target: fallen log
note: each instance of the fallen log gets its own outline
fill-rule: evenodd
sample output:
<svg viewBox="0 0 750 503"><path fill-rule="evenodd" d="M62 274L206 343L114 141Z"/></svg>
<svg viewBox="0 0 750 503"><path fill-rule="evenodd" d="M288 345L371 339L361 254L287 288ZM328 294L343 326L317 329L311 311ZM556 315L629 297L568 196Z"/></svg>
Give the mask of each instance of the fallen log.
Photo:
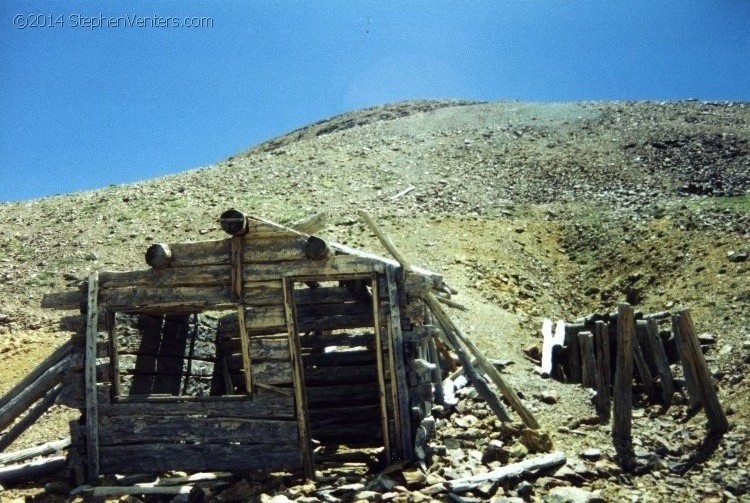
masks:
<svg viewBox="0 0 750 503"><path fill-rule="evenodd" d="M57 457L48 458L32 461L27 463L10 465L4 467L0 467L0 484L6 485L29 480L35 480L41 477L52 475L66 468L67 460L65 456L59 456Z"/></svg>
<svg viewBox="0 0 750 503"><path fill-rule="evenodd" d="M13 399L19 394L24 391L42 376L49 368L54 366L62 360L71 352L72 344L70 341L66 341L41 363L20 382L3 395L0 399L0 411Z"/></svg>
<svg viewBox="0 0 750 503"><path fill-rule="evenodd" d="M71 443L71 438L69 437L64 439L50 442L37 446L8 453L0 455L0 465L5 465L25 461L40 456L44 456L55 453L68 447Z"/></svg>
<svg viewBox="0 0 750 503"><path fill-rule="evenodd" d="M297 221L291 224L290 228L302 233L311 235L317 233L325 228L327 224L327 213L321 212Z"/></svg>
<svg viewBox="0 0 750 503"><path fill-rule="evenodd" d="M467 492L477 488L480 485L486 482L501 482L507 479L520 477L530 472L553 467L560 465L565 464L567 460L565 453L560 451L556 451L539 457L530 459L504 466L486 473L464 478L458 479L443 483L448 490L459 493Z"/></svg>

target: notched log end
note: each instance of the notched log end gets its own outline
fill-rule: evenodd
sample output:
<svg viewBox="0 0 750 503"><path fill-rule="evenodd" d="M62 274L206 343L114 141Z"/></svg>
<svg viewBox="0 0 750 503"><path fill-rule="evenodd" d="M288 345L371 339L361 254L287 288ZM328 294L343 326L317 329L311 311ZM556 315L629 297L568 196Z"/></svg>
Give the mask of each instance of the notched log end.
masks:
<svg viewBox="0 0 750 503"><path fill-rule="evenodd" d="M246 234L248 231L248 225L247 218L241 211L234 209L230 209L221 213L219 220L222 230L233 236L238 236Z"/></svg>
<svg viewBox="0 0 750 503"><path fill-rule="evenodd" d="M172 259L172 252L170 246L164 243L153 243L147 250L145 255L146 263L151 267L155 269L162 269L170 266Z"/></svg>
<svg viewBox="0 0 750 503"><path fill-rule="evenodd" d="M328 258L331 254L331 249L326 241L316 236L313 235L307 238L305 249L307 258L311 260L323 260Z"/></svg>

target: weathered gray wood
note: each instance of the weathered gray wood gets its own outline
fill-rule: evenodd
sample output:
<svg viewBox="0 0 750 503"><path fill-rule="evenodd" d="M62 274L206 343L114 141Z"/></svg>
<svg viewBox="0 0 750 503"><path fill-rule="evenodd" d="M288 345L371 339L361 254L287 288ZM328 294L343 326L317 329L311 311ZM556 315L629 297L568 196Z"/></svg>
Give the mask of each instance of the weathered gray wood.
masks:
<svg viewBox="0 0 750 503"><path fill-rule="evenodd" d="M112 393L116 396L121 395L119 357L117 338L117 325L116 314L112 311L107 311L105 315L106 319L107 343L107 356L110 362L110 373L109 380L112 384ZM99 355L99 342L97 342L97 358Z"/></svg>
<svg viewBox="0 0 750 503"><path fill-rule="evenodd" d="M162 472L173 470L180 470L193 472L222 470L237 472L249 470L279 470L283 469L294 470L299 468L301 462L299 449L296 444L278 444L271 450L267 444L238 445L224 444L180 444L153 443L128 445L106 446L101 447L101 473L139 473Z"/></svg>
<svg viewBox="0 0 750 503"><path fill-rule="evenodd" d="M580 353L581 365L582 370L581 381L584 387L595 389L596 387L596 362L593 343L593 334L588 331L582 331L578 333Z"/></svg>
<svg viewBox="0 0 750 503"><path fill-rule="evenodd" d="M182 357L123 354L119 356L119 369L121 374L146 374L179 375L185 376L187 375L211 377L214 373L214 362L198 359L193 359L186 357ZM98 366L103 367L101 363Z"/></svg>
<svg viewBox="0 0 750 503"><path fill-rule="evenodd" d="M284 282L284 305L286 313L287 328L289 336L290 360L292 371L295 396L295 403L298 428L298 439L304 475L308 480L314 480L315 472L310 430L310 421L307 401L304 370L301 351L294 294L294 281L287 278Z"/></svg>
<svg viewBox="0 0 750 503"><path fill-rule="evenodd" d="M270 444L281 443L296 443L298 434L297 423L293 419L281 420L187 416L136 416L120 414L100 417L100 447L111 445L166 442L175 443L185 442L192 443L243 443L247 444L262 443Z"/></svg>
<svg viewBox="0 0 750 503"><path fill-rule="evenodd" d="M26 410L56 386L60 383L69 365L70 357L69 355L47 369L25 388L12 394L12 398L0 409L0 432L7 427Z"/></svg>
<svg viewBox="0 0 750 503"><path fill-rule="evenodd" d="M169 416L185 417L190 416L202 416L228 418L283 418L290 419L294 418L294 402L292 397L270 394L258 395L251 400L245 397L239 398L222 397L218 400L208 401L204 398L197 400L188 400L188 396L166 401L137 401L131 400L108 404L100 403L100 416L152 416L156 417Z"/></svg>
<svg viewBox="0 0 750 503"><path fill-rule="evenodd" d="M681 329L680 314L672 315L672 331L682 368L687 394L689 398L689 405L690 409L696 409L701 406L700 393L694 368L690 363L688 354L687 343Z"/></svg>
<svg viewBox="0 0 750 503"><path fill-rule="evenodd" d="M239 333L241 345L242 365L245 389L247 393L252 394L254 390L253 385L252 359L251 350L251 346L248 334L246 319L246 309L244 305L240 305L237 309L238 322L239 326Z"/></svg>
<svg viewBox="0 0 750 503"><path fill-rule="evenodd" d="M67 438L49 442L36 446L16 451L3 454L0 454L0 465L7 465L12 463L16 463L28 460L40 456L46 456L55 453L68 447L71 443L70 437Z"/></svg>
<svg viewBox="0 0 750 503"><path fill-rule="evenodd" d="M638 373L644 386L646 393L653 402L659 402L661 398L656 386L640 341L646 339L646 327L636 324L636 330L633 339L633 343L634 359Z"/></svg>
<svg viewBox="0 0 750 503"><path fill-rule="evenodd" d="M546 318L543 320L542 331L542 343L541 366L542 374L551 375L553 363L552 358L552 348L554 343L553 326L552 319Z"/></svg>
<svg viewBox="0 0 750 503"><path fill-rule="evenodd" d="M501 482L510 478L516 479L527 473L553 467L560 465L565 464L567 459L565 453L560 451L556 451L542 456L507 465L489 472L464 478L451 480L445 483L446 488L450 491L457 493L467 492L475 489L485 482Z"/></svg>
<svg viewBox="0 0 750 503"><path fill-rule="evenodd" d="M434 338L431 337L428 341L428 345L429 361L437 366L431 371L432 382L434 386L434 402L439 405L444 405L445 402L444 397L443 379L440 361L438 354L437 347Z"/></svg>
<svg viewBox="0 0 750 503"><path fill-rule="evenodd" d="M376 358L377 380L378 385L377 392L377 397L379 406L380 420L380 424L386 459L387 464L392 461L391 438L392 432L389 431L388 400L388 392L386 386L386 375L384 357L384 351L382 338L383 332L383 328L381 323L382 315L380 308L380 300L379 283L377 275L374 272L371 277L371 288L372 294L371 298L373 314L373 322ZM311 395L308 395L308 400L311 400Z"/></svg>
<svg viewBox="0 0 750 503"><path fill-rule="evenodd" d="M0 467L0 484L8 485L15 484L19 482L35 480L62 471L66 466L67 461L65 456L57 456L59 457L46 458L25 463Z"/></svg>
<svg viewBox="0 0 750 503"><path fill-rule="evenodd" d="M34 404L22 418L14 423L11 428L6 431L0 438L0 452L4 451L10 445L23 433L41 417L56 401L60 395L62 388L62 384L58 384L45 395L38 403Z"/></svg>
<svg viewBox="0 0 750 503"><path fill-rule="evenodd" d="M610 373L610 354L608 329L606 324L600 320L595 322L594 331L596 354L596 388L597 392L596 399L596 408L599 415L604 418L609 418L610 412L610 384L611 380Z"/></svg>
<svg viewBox="0 0 750 503"><path fill-rule="evenodd" d="M410 425L410 411L406 377L406 367L404 357L404 349L401 331L401 318L399 310L398 287L396 276L396 270L393 266L386 268L387 289L389 298L388 332L392 345L389 349L394 357L391 362L395 367L395 378L391 382L397 387L398 406L396 418L401 422L401 442L403 458L407 462L413 460L413 437Z"/></svg>
<svg viewBox="0 0 750 503"><path fill-rule="evenodd" d="M0 411L9 403L21 393L25 391L52 367L56 365L70 354L72 347L71 341L67 341L56 349L41 363L36 367L22 380L0 397ZM0 426L1 431L5 426Z"/></svg>
<svg viewBox="0 0 750 503"><path fill-rule="evenodd" d="M653 318L647 318L646 333L649 349L653 355L660 381L662 401L666 408L670 406L675 389L673 378L669 365L669 362L663 344L662 340L659 334L657 321Z"/></svg>
<svg viewBox="0 0 750 503"><path fill-rule="evenodd" d="M686 352L686 360L693 370L693 374L696 378L697 390L709 423L709 429L712 434L721 436L728 431L729 425L718 397L701 349L689 310L681 310L679 314L679 328L684 340Z"/></svg>
<svg viewBox="0 0 750 503"><path fill-rule="evenodd" d="M307 396L309 409L338 406L342 404L354 405L359 404L374 404L379 402L379 388L370 383L360 384L343 384L323 386L307 386Z"/></svg>
<svg viewBox="0 0 750 503"><path fill-rule="evenodd" d="M632 423L632 386L633 352L632 340L635 336L635 323L632 309L628 303L621 303L618 308L617 329L617 361L615 371L614 394L614 415L612 425L613 439L620 465L624 471L629 472L634 468L634 457L632 445L631 427Z"/></svg>
<svg viewBox="0 0 750 503"><path fill-rule="evenodd" d="M258 361L252 367L253 381L266 384L278 385L279 384L293 384L293 375L292 364L288 361Z"/></svg>
<svg viewBox="0 0 750 503"><path fill-rule="evenodd" d="M98 332L98 272L93 272L88 276L87 322L84 373L86 407L85 408L86 435L87 477L89 483L95 483L99 476L98 414L97 385L97 360L96 355Z"/></svg>
<svg viewBox="0 0 750 503"><path fill-rule="evenodd" d="M317 233L325 228L327 224L327 213L321 212L310 216L300 220L296 221L288 226L292 229L308 235Z"/></svg>
<svg viewBox="0 0 750 503"><path fill-rule="evenodd" d="M582 372L580 356L580 350L578 336L579 328L571 324L566 324L565 329L565 345L567 348L567 364L566 366L568 381L572 383L580 383L582 378Z"/></svg>
<svg viewBox="0 0 750 503"><path fill-rule="evenodd" d="M90 489L90 496L95 499L118 497L129 495L134 496L141 495L146 496L150 495L167 496L189 495L196 487L192 485L155 486L142 486L98 486Z"/></svg>

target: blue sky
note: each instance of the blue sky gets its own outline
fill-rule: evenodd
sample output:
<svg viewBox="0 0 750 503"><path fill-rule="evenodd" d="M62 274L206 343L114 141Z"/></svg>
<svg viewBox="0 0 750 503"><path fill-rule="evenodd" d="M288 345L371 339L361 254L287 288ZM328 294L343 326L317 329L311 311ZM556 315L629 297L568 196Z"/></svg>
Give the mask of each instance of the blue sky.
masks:
<svg viewBox="0 0 750 503"><path fill-rule="evenodd" d="M354 109L412 98L449 98L544 101L675 99L750 100L750 1L720 1L502 1L262 1L1 0L0 13L0 201L13 201L131 182L211 164L258 143L314 121ZM207 27L182 27L186 17L211 18Z"/></svg>

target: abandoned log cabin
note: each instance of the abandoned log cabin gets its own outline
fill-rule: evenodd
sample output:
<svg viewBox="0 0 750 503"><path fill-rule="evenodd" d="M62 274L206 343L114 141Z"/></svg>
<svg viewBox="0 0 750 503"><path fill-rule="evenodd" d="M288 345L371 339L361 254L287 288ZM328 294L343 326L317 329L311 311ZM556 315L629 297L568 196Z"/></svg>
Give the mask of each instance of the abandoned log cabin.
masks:
<svg viewBox="0 0 750 503"><path fill-rule="evenodd" d="M345 445L382 448L385 463L422 457L424 444L433 429L430 414L434 402L442 399L442 372L449 363L448 350L455 351L469 376L503 420L508 417L500 401L472 366L485 362L434 301L446 292L441 275L322 240L311 227L286 227L230 209L220 216L221 227L231 236L224 240L152 245L145 254L149 269L125 272L94 272L73 291L46 294L42 307L65 310L80 309L80 315L64 317L61 325L75 331L71 339L71 357L60 401L81 410L81 419L72 423L68 465L80 479L96 480L99 474L158 472L170 470L202 471L291 470L314 476L315 446ZM537 426L521 405L508 400L532 428ZM497 384L503 384L495 369L481 369Z"/></svg>

